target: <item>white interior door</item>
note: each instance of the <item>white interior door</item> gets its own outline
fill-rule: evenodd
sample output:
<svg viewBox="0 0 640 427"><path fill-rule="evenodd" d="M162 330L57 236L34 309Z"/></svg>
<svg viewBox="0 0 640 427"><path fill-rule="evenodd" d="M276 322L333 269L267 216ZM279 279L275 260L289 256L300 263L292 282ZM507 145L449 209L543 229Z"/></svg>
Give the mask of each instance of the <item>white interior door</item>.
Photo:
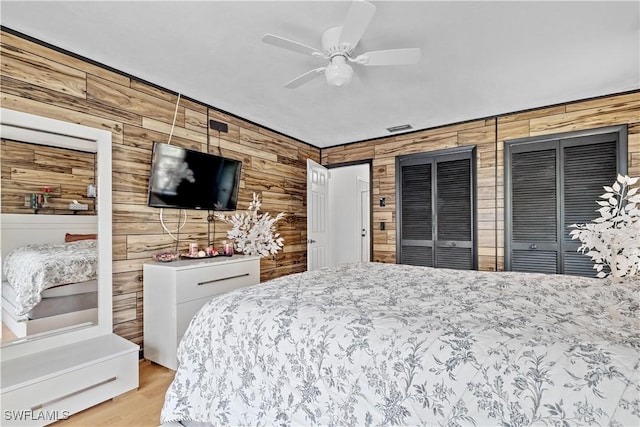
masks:
<svg viewBox="0 0 640 427"><path fill-rule="evenodd" d="M307 270L309 271L318 269L327 265L328 223L328 198L329 186L328 188L329 174L328 169L309 159L307 161Z"/></svg>
<svg viewBox="0 0 640 427"><path fill-rule="evenodd" d="M359 178L357 181L358 182L359 202L359 213L360 218L359 222L360 226L360 261L365 262L370 262L370 199L369 182Z"/></svg>

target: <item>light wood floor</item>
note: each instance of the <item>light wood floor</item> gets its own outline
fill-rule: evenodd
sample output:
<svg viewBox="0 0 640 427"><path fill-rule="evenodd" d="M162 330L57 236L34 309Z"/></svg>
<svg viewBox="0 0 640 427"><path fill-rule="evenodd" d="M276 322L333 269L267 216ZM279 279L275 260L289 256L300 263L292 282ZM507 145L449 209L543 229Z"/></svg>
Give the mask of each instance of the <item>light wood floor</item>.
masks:
<svg viewBox="0 0 640 427"><path fill-rule="evenodd" d="M2 343L12 340L18 337L6 326L4 322L2 324Z"/></svg>
<svg viewBox="0 0 640 427"><path fill-rule="evenodd" d="M160 413L164 400L165 393L176 372L164 367L142 359L140 363L139 376L139 388L109 401L100 404L79 413L73 415L68 419L52 424L57 427L65 427L69 426L84 427L114 426L121 427L137 426L154 427L159 426Z"/></svg>

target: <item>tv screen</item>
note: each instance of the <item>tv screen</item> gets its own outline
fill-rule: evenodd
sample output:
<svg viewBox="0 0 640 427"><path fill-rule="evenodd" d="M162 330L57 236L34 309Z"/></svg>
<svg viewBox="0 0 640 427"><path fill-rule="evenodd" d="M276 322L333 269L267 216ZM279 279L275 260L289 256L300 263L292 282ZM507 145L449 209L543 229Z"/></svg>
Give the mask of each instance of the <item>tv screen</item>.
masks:
<svg viewBox="0 0 640 427"><path fill-rule="evenodd" d="M236 210L240 178L242 162L237 160L200 152L162 143L154 142L149 183L148 205L152 207L213 210Z"/></svg>

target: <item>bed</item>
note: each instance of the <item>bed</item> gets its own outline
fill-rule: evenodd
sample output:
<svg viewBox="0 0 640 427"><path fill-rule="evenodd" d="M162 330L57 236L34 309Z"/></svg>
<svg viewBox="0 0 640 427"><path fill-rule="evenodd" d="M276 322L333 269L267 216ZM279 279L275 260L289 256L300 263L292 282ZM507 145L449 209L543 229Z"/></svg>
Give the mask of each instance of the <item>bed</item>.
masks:
<svg viewBox="0 0 640 427"><path fill-rule="evenodd" d="M62 328L74 327L80 324L96 323L97 319L97 250L95 236L97 225L95 216L30 215L2 214L2 321L15 336L19 338Z"/></svg>
<svg viewBox="0 0 640 427"><path fill-rule="evenodd" d="M563 425L640 425L640 281L637 277L618 281L557 275L463 271L378 263L356 263L287 276L220 296L206 304L193 319L178 349L178 370L166 394L160 421L167 425L353 425Z"/></svg>

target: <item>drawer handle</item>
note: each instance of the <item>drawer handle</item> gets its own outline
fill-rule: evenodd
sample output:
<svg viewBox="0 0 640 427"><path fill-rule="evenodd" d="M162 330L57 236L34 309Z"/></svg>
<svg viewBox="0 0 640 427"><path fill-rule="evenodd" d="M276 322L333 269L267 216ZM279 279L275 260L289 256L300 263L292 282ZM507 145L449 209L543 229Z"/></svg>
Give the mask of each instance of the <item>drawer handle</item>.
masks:
<svg viewBox="0 0 640 427"><path fill-rule="evenodd" d="M39 410L47 406L51 405L55 403L74 396L89 390L115 381L118 377L112 377L98 383L70 393L66 395L59 397L41 404L31 407L31 410L34 411Z"/></svg>
<svg viewBox="0 0 640 427"><path fill-rule="evenodd" d="M208 280L210 281L198 282L198 284L196 285L200 286L209 284L213 283L232 279L249 276L251 274L247 273L243 273L245 274L241 274L227 277L218 279Z"/></svg>

